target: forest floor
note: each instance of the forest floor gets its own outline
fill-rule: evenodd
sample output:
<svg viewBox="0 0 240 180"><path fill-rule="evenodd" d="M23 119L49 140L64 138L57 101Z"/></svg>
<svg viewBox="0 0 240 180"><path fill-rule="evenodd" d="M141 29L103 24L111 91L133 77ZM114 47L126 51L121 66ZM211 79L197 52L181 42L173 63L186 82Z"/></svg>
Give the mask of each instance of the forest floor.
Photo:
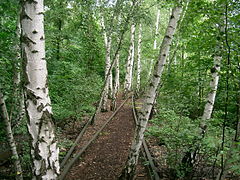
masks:
<svg viewBox="0 0 240 180"><path fill-rule="evenodd" d="M89 147L86 151L74 165L68 173L65 179L70 180L100 180L98 179L107 180L112 180L116 179L120 176L121 172L125 165L130 149L131 144L133 139L134 131L134 121L132 111L131 100L129 99L119 111L116 115L107 125L98 137ZM94 125L88 127L86 132L81 141L77 147L79 152L84 145L84 144L88 142L94 134L106 121L112 114L113 112L109 111L109 112L100 113L97 117ZM150 178L144 165L144 161L140 156L138 167L137 165L136 178L138 180L149 180ZM123 101L121 96L117 101L117 108Z"/></svg>

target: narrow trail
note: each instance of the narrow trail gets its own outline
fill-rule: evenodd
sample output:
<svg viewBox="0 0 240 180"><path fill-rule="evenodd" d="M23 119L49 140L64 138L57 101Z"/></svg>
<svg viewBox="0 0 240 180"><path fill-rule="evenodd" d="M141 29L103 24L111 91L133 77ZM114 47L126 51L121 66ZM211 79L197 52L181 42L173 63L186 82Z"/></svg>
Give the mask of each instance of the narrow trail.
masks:
<svg viewBox="0 0 240 180"><path fill-rule="evenodd" d="M74 165L68 173L65 179L70 180L109 180L113 180L117 179L120 175L123 168L126 162L132 141L134 134L134 118L132 112L131 100L129 99L119 111L113 119L107 125L96 140L94 142ZM77 147L78 151L87 142L94 132L111 116L112 112L107 112L105 113L100 113L97 118L95 126L90 126L87 130L82 140ZM147 171L143 165L143 161L139 160L139 164L137 167L137 174L136 179L143 180L147 180L151 179L148 176ZM118 107L123 101L120 97L117 103Z"/></svg>

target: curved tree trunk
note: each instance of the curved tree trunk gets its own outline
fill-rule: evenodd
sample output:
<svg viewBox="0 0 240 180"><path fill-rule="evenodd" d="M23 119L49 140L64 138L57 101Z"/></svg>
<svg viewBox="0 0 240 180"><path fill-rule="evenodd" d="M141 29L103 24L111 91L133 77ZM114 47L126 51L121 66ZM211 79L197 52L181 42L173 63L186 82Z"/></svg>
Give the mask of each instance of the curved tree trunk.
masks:
<svg viewBox="0 0 240 180"><path fill-rule="evenodd" d="M52 119L52 111L47 82L47 66L45 58L45 46L44 23L44 9L43 0L39 0L37 1L22 1L21 4L22 8L21 15L21 26L22 30L21 39L22 55L24 72L24 85L26 97L25 98L26 113L28 121L27 125L31 140L31 153L33 164L32 173L33 171L33 179L39 179L48 180L57 179L60 169L58 155L59 157L59 150L55 136L54 129L54 125Z"/></svg>
<svg viewBox="0 0 240 180"><path fill-rule="evenodd" d="M132 144L130 154L128 158L127 164L121 175L120 179L133 179L136 165L138 160L139 152L143 140L144 134L150 114L156 95L157 91L164 68L165 67L166 59L168 55L172 41L179 19L180 15L182 11L182 7L177 7L173 8L172 12L166 32L161 47L159 57L154 69L154 72L149 85L146 92L145 93L143 99L143 105L139 112L139 122L137 125L135 132L134 140Z"/></svg>
<svg viewBox="0 0 240 180"><path fill-rule="evenodd" d="M4 97L0 88L0 111L6 127L7 137L8 142L10 146L12 155L14 162L15 169L16 173L16 179L18 180L22 180L23 178L22 174L22 170L20 161L17 150L16 144L14 139L12 130L11 125L11 121L8 114L6 106L4 99Z"/></svg>

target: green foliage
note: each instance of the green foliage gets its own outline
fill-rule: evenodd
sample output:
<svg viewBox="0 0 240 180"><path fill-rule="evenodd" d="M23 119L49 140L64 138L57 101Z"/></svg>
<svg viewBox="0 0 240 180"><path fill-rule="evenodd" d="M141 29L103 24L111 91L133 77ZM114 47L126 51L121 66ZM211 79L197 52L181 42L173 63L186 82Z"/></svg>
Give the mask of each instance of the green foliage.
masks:
<svg viewBox="0 0 240 180"><path fill-rule="evenodd" d="M71 117L79 119L84 116L91 114L94 110L93 104L98 100L101 86L102 86L102 80L100 76L96 74L92 74L87 76L80 67L77 67L77 64L73 64L71 63L65 62L62 68L66 69L62 72L60 68L58 73L49 76L50 92L54 114L55 119L62 119L66 118Z"/></svg>

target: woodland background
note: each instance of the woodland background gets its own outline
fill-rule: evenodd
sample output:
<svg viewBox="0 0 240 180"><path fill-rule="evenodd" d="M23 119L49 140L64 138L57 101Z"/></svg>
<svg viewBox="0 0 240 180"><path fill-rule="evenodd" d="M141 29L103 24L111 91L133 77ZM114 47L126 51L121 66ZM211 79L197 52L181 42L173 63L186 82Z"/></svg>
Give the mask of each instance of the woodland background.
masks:
<svg viewBox="0 0 240 180"><path fill-rule="evenodd" d="M164 146L167 150L166 167L175 179L187 177L189 171L213 179L219 171L227 166L229 173L228 177L239 178L240 173L239 138L240 104L240 62L239 58L240 2L236 0L193 0L183 6L183 11L176 30L158 90L153 114L145 134L146 138L156 138L159 146ZM147 88L155 65L158 59L160 47L165 34L172 8L179 2L177 1L142 0L134 9L128 0L120 0L117 4L111 1L102 1L97 3L93 0L44 0L45 10L44 19L46 46L46 55L49 91L53 110L53 116L60 153L60 161L74 142L62 134L66 131L74 131L75 124L81 123L93 115L98 104L104 84L105 76L106 45L104 39L104 33L111 38L111 47L110 54L111 58L116 56L117 49L119 49L119 66L120 92L125 92L124 86L126 67L131 41L131 25L135 23L135 59L133 67L132 84L131 90L137 90L140 97ZM26 116L22 115L22 102L21 95L23 82L16 83L16 76L22 76L22 62L19 49L20 39L17 32L19 20L20 4L15 0L2 0L0 6L0 86L11 122L12 129L19 151L24 177L29 178L31 174L31 167L30 148L27 141L29 139ZM214 67L214 60L216 56L221 57L220 69L218 73L220 77L211 118L206 121L207 130L203 138L199 134L199 129L208 95L212 90L209 84L212 79L212 74L217 71ZM0 121L0 159L3 164L7 161L12 166L14 158L9 161L10 155L5 154L10 148L7 142L8 138L2 115ZM141 45L141 76L140 88L137 88L137 49L139 32L142 36ZM184 163L184 158L187 152L197 150L199 157L189 168L189 159ZM159 26L156 32L156 21L158 12L160 12L158 26ZM12 169L8 177L14 177L16 172ZM116 69L113 67L112 76L115 81ZM102 17L105 23L105 28L101 25ZM142 32L138 31L141 23ZM122 39L121 45L117 42ZM156 48L153 47L156 40Z"/></svg>

